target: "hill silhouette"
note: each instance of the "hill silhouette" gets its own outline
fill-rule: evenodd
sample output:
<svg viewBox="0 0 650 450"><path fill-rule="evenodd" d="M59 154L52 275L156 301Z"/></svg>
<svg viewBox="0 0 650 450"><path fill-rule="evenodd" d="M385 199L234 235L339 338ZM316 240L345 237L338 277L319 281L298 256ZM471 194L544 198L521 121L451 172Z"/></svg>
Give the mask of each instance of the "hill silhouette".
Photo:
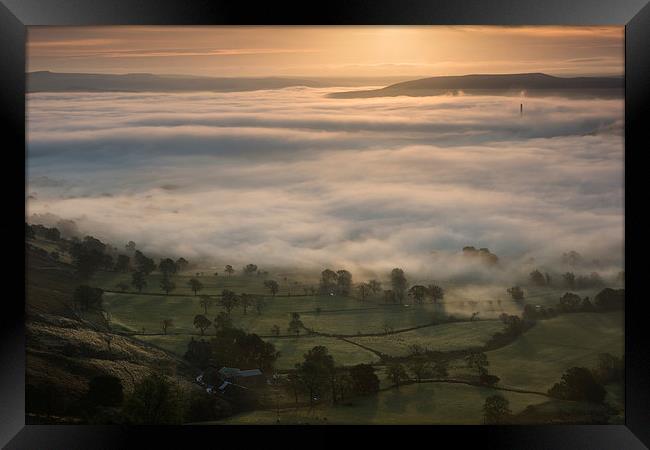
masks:
<svg viewBox="0 0 650 450"><path fill-rule="evenodd" d="M363 98L397 96L426 96L462 93L467 94L478 94L501 95L518 94L523 91L528 95L545 95L596 96L622 96L624 84L623 78L609 77L577 77L569 78L557 77L541 73L524 73L522 74L477 74L458 76L447 76L433 77L396 83L380 89L351 91L332 93L328 97L337 98Z"/></svg>

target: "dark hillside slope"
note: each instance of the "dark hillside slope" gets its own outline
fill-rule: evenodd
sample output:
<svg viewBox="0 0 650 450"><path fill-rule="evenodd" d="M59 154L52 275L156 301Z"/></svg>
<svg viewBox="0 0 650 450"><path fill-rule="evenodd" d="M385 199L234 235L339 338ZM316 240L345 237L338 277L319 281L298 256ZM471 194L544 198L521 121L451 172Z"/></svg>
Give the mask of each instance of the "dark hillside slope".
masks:
<svg viewBox="0 0 650 450"><path fill-rule="evenodd" d="M181 358L150 344L113 332L100 311L76 311L72 305L72 293L80 283L71 266L51 259L38 248L28 244L26 251L27 262L26 273L26 371L27 419L29 423L61 423L79 420L79 405L91 379L96 376L109 375L119 378L126 392L131 391L135 383L153 372L162 374L188 388L197 371Z"/></svg>

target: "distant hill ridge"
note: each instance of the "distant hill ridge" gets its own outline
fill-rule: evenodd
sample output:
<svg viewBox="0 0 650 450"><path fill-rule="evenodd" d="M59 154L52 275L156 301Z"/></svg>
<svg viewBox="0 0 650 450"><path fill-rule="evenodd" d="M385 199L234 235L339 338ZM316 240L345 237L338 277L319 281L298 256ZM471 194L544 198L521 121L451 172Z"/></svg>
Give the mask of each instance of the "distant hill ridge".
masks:
<svg viewBox="0 0 650 450"><path fill-rule="evenodd" d="M111 74L76 73L62 73L47 71L36 71L27 73L27 92L191 92L196 91L231 92L276 89L301 86L314 88L318 87L337 86L353 87L362 86L380 86L405 80L407 77L394 76L372 77L218 77L183 75L166 75L146 73Z"/></svg>
<svg viewBox="0 0 650 450"><path fill-rule="evenodd" d="M491 93L515 93L519 91L525 91L532 94L538 93L547 95L551 92L576 91L575 94L582 95L586 93L610 95L620 95L624 87L624 79L620 77L577 77L569 78L557 77L541 73L524 73L520 74L476 74L457 76L439 76L396 83L380 89L370 90L339 92L328 95L334 98L363 98L404 95L417 96L439 95L461 91L469 94L487 91Z"/></svg>

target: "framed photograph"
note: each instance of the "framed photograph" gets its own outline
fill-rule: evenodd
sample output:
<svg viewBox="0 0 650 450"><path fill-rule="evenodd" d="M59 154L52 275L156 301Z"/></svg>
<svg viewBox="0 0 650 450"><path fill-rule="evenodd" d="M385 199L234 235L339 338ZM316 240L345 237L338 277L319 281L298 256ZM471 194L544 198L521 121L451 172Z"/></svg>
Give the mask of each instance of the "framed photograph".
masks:
<svg viewBox="0 0 650 450"><path fill-rule="evenodd" d="M650 7L643 1L496 1L328 2L321 5L156 1L3 1L0 12L3 59L1 104L7 156L6 203L15 206L6 237L24 232L24 239L8 239L25 258L8 257L6 273L25 278L25 288L7 297L3 311L1 441L8 448L124 448L143 438L172 449L199 439L249 442L249 430L310 445L345 442L360 431L378 441L438 437L497 448L645 449L650 441L646 315L641 293L642 256L631 266L631 250L643 234L629 201L647 140Z"/></svg>

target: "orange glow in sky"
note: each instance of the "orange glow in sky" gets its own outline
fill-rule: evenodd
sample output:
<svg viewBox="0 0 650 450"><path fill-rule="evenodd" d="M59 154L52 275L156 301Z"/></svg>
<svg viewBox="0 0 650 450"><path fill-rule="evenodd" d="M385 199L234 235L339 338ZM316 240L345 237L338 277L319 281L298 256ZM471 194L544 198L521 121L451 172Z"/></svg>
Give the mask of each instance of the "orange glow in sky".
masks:
<svg viewBox="0 0 650 450"><path fill-rule="evenodd" d="M507 73L540 72L561 76L592 75L622 75L624 68L624 27L550 27L446 26L353 26L284 27L150 26L106 26L102 27L29 27L28 32L28 71L47 70L58 72L121 73L145 72L149 73L218 76L413 76L458 75L472 73Z"/></svg>

